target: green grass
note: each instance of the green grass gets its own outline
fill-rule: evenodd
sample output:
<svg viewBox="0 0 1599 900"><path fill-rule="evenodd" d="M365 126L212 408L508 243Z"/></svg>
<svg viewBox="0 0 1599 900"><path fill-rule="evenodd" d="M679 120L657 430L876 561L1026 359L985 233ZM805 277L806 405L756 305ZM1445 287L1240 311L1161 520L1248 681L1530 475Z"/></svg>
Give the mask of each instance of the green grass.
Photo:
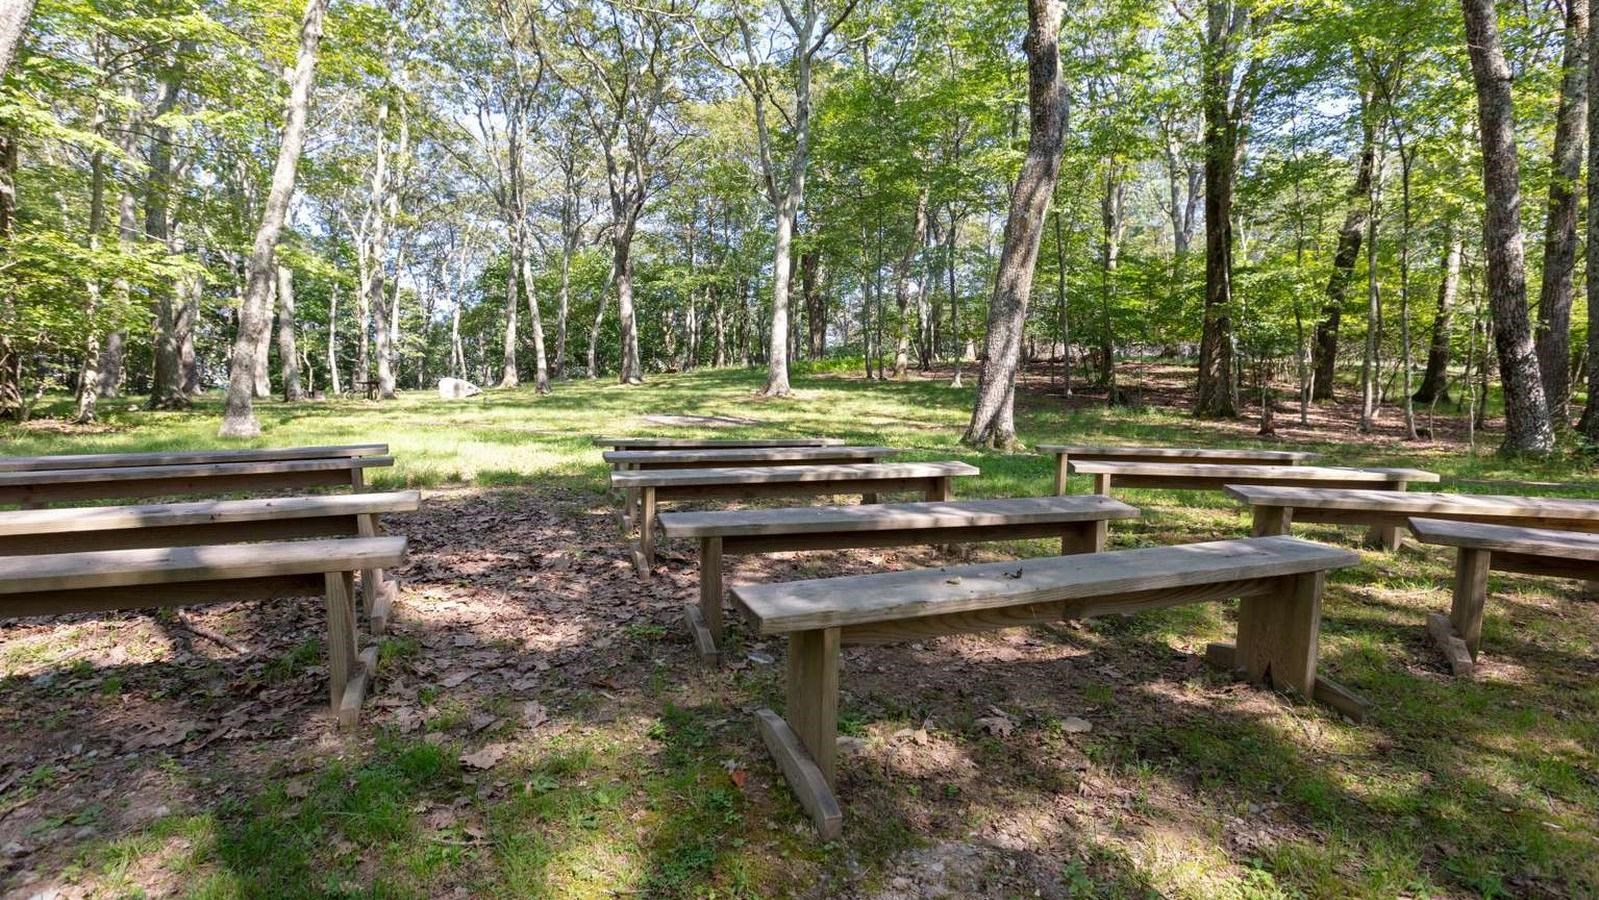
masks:
<svg viewBox="0 0 1599 900"><path fill-rule="evenodd" d="M1597 607L1572 601L1562 582L1497 575L1483 643L1509 670L1471 683L1444 678L1420 627L1424 612L1447 605L1447 559L1409 549L1393 556L1371 553L1330 579L1322 638L1324 668L1375 701L1373 720L1357 728L1315 707L1280 703L1202 672L1171 678L1172 660L1230 635L1231 610L1213 604L1033 632L1033 655L1008 662L968 650L1003 646L994 635L896 652L902 660L961 660L959 673L928 671L911 685L849 664L840 731L865 742L867 759L845 762L846 837L833 846L816 843L748 725L749 706L781 701L781 666L701 673L675 629L643 620L618 630L607 654L625 657L636 682L608 694L586 689L563 709L566 730L524 742L489 775L459 765L469 708L429 686L420 695L438 714L413 735L380 733L335 754L317 754L127 833L111 831L79 848L76 873L114 895L135 893L154 868L190 897L438 897L460 886L473 896L775 896L882 886L904 852L941 843L985 840L989 824L1018 830L1067 896L1316 897L1599 895L1599 689L1596 685ZM799 375L792 399L757 399L757 373L721 371L655 378L641 388L572 381L545 398L523 389L452 403L412 392L391 403L261 404L262 446L388 441L398 462L372 479L379 486L520 485L600 496L605 469L593 433L740 436L821 434L909 449L908 459L967 459L984 473L956 485L962 497L1047 493L1050 467L1038 456L973 451L958 445L971 394L932 380L883 385L843 376ZM1332 464L1420 466L1444 474L1444 488L1491 490L1478 482L1546 482L1543 491L1599 497L1599 480L1574 448L1539 462L1391 444L1353 444L1331 433L1306 445ZM87 432L47 421L0 429L7 454L218 448L216 398L183 413L139 413L120 400ZM1065 411L1056 401L1025 393L1017 399L1022 440L1231 446L1253 444L1247 431L1162 409ZM1146 517L1111 528L1116 548L1235 536L1247 528L1243 512L1217 495L1126 491ZM646 414L749 417L746 427L692 430L648 423ZM30 637L0 645L0 671L18 671L51 654ZM269 683L319 664L319 647L305 644L268 666ZM47 799L66 773L55 764L34 767L13 790ZM396 636L381 644L385 670L430 653L417 639ZM972 723L992 704L1016 718L1016 732L1001 740ZM1032 813L1074 803L1059 830L1027 833ZM773 788L745 793L728 776L728 762L757 771ZM120 679L97 688L103 704L140 688ZM1303 535L1349 545L1352 535L1334 528L1303 528ZM894 736L932 720L926 749ZM1093 733L1063 734L1066 715L1090 717ZM1241 828L1265 825L1270 839L1240 844ZM1043 541L1004 547L1026 554L1048 552Z"/></svg>

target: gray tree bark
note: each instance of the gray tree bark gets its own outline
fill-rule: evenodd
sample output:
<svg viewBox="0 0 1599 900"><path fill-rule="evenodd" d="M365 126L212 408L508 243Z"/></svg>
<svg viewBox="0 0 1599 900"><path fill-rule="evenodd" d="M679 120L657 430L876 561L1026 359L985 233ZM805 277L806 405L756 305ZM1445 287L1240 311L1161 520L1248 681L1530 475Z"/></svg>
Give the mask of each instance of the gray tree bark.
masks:
<svg viewBox="0 0 1599 900"><path fill-rule="evenodd" d="M277 268L278 331L277 338L284 395L286 402L301 402L304 398L299 364L299 355L296 342L296 315L293 282L293 270L280 264Z"/></svg>
<svg viewBox="0 0 1599 900"><path fill-rule="evenodd" d="M908 307L913 295L919 287L911 272L916 255L925 241L928 224L928 210L929 188L924 184L918 194L913 219L913 227L904 251L894 266L895 300L898 317L897 335L892 377L900 381L907 377L911 339L912 318Z"/></svg>
<svg viewBox="0 0 1599 900"><path fill-rule="evenodd" d="M1519 174L1510 70L1501 43L1494 0L1462 0L1468 48L1476 89L1486 205L1485 233L1487 285L1506 411L1506 433L1500 452L1545 454L1553 449L1554 437L1528 318Z"/></svg>
<svg viewBox="0 0 1599 900"><path fill-rule="evenodd" d="M266 305L273 278L275 250L294 188L296 172L304 141L311 89L324 19L329 0L308 0L302 23L295 67L292 74L284 129L271 184L249 258L247 287L240 312L240 327L233 346L221 437L253 437L260 434L260 426L253 412L253 371L261 333L265 330Z"/></svg>
<svg viewBox="0 0 1599 900"><path fill-rule="evenodd" d="M35 0L12 0L0 5L0 78L5 75L25 32L35 6Z"/></svg>
<svg viewBox="0 0 1599 900"><path fill-rule="evenodd" d="M1587 136L1586 109L1588 93L1587 46L1589 23L1587 0L1568 0L1562 64L1563 76L1557 113L1545 235L1544 254L1535 347L1551 419L1562 428L1570 424L1570 322L1574 293L1573 277L1577 243L1578 188L1581 178Z"/></svg>
<svg viewBox="0 0 1599 900"><path fill-rule="evenodd" d="M1435 315L1432 328L1427 361L1421 383L1413 397L1416 403L1430 404L1437 400L1447 401L1447 370L1451 355L1451 331L1452 313L1458 288L1463 252L1463 239L1449 226L1445 247Z"/></svg>
<svg viewBox="0 0 1599 900"><path fill-rule="evenodd" d="M1363 88L1360 94L1362 141L1355 179L1348 194L1349 202L1334 254L1333 269L1328 281L1322 319L1315 328L1312 352L1312 400L1330 400L1334 399L1339 330L1344 307L1364 234L1370 202L1371 185L1375 163L1375 115L1371 112L1372 96L1369 88Z"/></svg>
<svg viewBox="0 0 1599 900"><path fill-rule="evenodd" d="M985 362L978 381L972 418L962 440L969 444L1009 449L1015 445L1014 394L1028 304L1047 212L1058 177L1068 116L1069 95L1061 70L1059 39L1063 5L1062 0L1028 0L1028 31L1026 41L1030 114L1028 150L1013 188L990 310L985 345Z"/></svg>

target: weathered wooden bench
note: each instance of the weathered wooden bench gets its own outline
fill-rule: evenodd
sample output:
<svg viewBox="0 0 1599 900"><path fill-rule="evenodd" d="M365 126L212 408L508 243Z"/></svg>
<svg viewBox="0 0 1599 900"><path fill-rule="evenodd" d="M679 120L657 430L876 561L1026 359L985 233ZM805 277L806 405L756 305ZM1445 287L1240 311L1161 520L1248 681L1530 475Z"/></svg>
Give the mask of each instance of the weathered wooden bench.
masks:
<svg viewBox="0 0 1599 900"><path fill-rule="evenodd" d="M358 652L353 597L353 572L397 566L405 558L406 538L395 536L245 544L98 551L0 557L0 616L19 617L177 606L223 602L325 596L328 620L328 665L331 708L341 727L354 725L377 663L376 644Z"/></svg>
<svg viewBox="0 0 1599 900"><path fill-rule="evenodd" d="M843 439L811 437L731 439L621 437L596 436L592 440L593 444L619 450L675 449L716 449L782 447L814 447L844 445Z"/></svg>
<svg viewBox="0 0 1599 900"><path fill-rule="evenodd" d="M1224 493L1248 504L1252 510L1254 535L1287 534L1293 522L1366 526L1372 529L1371 539L1378 542L1385 536L1396 536L1412 517L1555 529L1565 531L1599 532L1599 501L1573 499L1442 493L1404 493L1384 490L1308 488L1249 485L1227 485Z"/></svg>
<svg viewBox="0 0 1599 900"><path fill-rule="evenodd" d="M192 451L77 454L30 456L0 456L0 472L211 464L215 463L256 462L384 456L388 454L388 444L375 443L351 445Z"/></svg>
<svg viewBox="0 0 1599 900"><path fill-rule="evenodd" d="M1066 494L1069 461L1124 462L1197 462L1213 464L1245 464L1283 466L1301 465L1319 458L1319 454L1307 452L1219 448L1214 449L1161 447L1068 445L1042 444L1037 447L1038 452L1054 456L1055 494Z"/></svg>
<svg viewBox="0 0 1599 900"><path fill-rule="evenodd" d="M0 472L0 505L13 504L29 508L67 501L108 500L347 486L358 492L364 490L364 471L369 468L391 466L395 460L388 455L337 458L73 469L60 469Z"/></svg>
<svg viewBox="0 0 1599 900"><path fill-rule="evenodd" d="M1099 552L1105 548L1108 521L1139 517L1137 508L1098 495L939 502L662 513L658 518L664 537L699 540L699 605L686 608L686 617L701 659L714 662L723 631L723 557L790 551L964 543L1048 537L1059 537L1062 554Z"/></svg>
<svg viewBox="0 0 1599 900"><path fill-rule="evenodd" d="M637 514L629 517L638 524L640 539L635 558L641 575L647 576L654 562L654 530L657 506L660 502L724 498L807 497L858 494L873 501L882 493L918 492L928 501L952 500L952 479L980 474L978 468L962 462L946 462L681 469L611 472L612 487L637 500Z"/></svg>
<svg viewBox="0 0 1599 900"><path fill-rule="evenodd" d="M1411 483L1439 482L1439 475L1421 470L1401 468L1350 468L1344 467L1153 463L1075 462L1070 463L1074 473L1094 475L1096 493L1108 494L1113 487L1222 491L1229 485L1306 486L1320 488L1363 488L1401 492ZM1398 546L1398 528L1390 526L1380 526L1373 531L1373 541L1391 549Z"/></svg>
<svg viewBox="0 0 1599 900"><path fill-rule="evenodd" d="M1409 529L1424 543L1457 547L1451 612L1447 618L1436 612L1428 616L1428 630L1458 677L1472 675L1480 646L1489 570L1583 580L1590 583L1599 579L1599 535L1556 530L1444 520L1418 517L1410 520Z"/></svg>
<svg viewBox="0 0 1599 900"><path fill-rule="evenodd" d="M238 500L206 501L171 504L25 510L0 512L0 556L6 556L292 540L332 537L374 537L382 535L380 515L416 511L421 503L419 491ZM361 572L366 612L373 634L385 634L397 586L380 568Z"/></svg>
<svg viewBox="0 0 1599 900"><path fill-rule="evenodd" d="M1145 610L1241 597L1236 645L1212 645L1205 658L1254 680L1326 702L1357 718L1365 702L1317 674L1321 598L1326 571L1357 562L1354 552L1287 537L1268 537L784 583L737 586L731 593L762 635L788 635L787 702L784 717L764 708L757 713L759 732L823 838L837 837L843 821L835 790L840 645L918 640L944 635Z"/></svg>
<svg viewBox="0 0 1599 900"><path fill-rule="evenodd" d="M603 452L602 457L616 470L646 470L676 468L720 468L742 466L764 466L874 463L904 451L885 447L861 446L827 446L823 447L787 447L639 450L615 450Z"/></svg>

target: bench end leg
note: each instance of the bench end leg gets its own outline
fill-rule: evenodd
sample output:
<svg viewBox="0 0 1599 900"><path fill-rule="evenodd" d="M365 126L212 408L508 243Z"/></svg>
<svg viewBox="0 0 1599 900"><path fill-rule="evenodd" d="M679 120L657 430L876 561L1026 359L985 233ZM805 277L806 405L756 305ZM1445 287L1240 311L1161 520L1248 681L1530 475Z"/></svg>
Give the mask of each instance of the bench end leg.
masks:
<svg viewBox="0 0 1599 900"><path fill-rule="evenodd" d="M1456 633L1453 625L1448 617L1436 612L1428 614L1427 627L1429 634L1450 665L1451 674L1456 677L1469 677L1473 675L1475 666L1473 658L1464 640Z"/></svg>
<svg viewBox="0 0 1599 900"><path fill-rule="evenodd" d="M1339 683L1318 673L1311 699L1328 706L1358 724L1364 722L1373 704L1367 699ZM1204 660L1206 664L1239 680L1248 680L1247 672L1235 665L1236 649L1234 644L1226 642L1214 642L1207 645Z"/></svg>
<svg viewBox="0 0 1599 900"><path fill-rule="evenodd" d="M684 617L702 664L713 666L719 663L719 651L716 640L703 618L699 607L691 604L684 607Z"/></svg>
<svg viewBox="0 0 1599 900"><path fill-rule="evenodd" d="M840 836L842 829L842 812L829 782L788 723L768 707L756 711L758 729L765 744L780 768L802 808L810 815L819 836L824 840L833 840Z"/></svg>
<svg viewBox="0 0 1599 900"><path fill-rule="evenodd" d="M358 671L349 681L341 698L337 712L338 725L342 729L352 729L357 725L366 694L375 678L375 672L378 660L378 647L372 646L362 651L358 658Z"/></svg>

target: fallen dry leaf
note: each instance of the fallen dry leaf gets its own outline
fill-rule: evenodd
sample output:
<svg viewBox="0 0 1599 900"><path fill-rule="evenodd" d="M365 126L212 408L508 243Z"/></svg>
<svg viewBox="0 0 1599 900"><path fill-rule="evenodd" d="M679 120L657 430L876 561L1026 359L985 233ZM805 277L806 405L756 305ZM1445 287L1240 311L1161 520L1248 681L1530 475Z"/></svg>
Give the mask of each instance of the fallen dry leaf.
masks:
<svg viewBox="0 0 1599 900"><path fill-rule="evenodd" d="M486 770L492 768L500 762L511 750L511 745L504 743L495 743L486 745L474 753L462 754L460 758L461 763L471 768Z"/></svg>

